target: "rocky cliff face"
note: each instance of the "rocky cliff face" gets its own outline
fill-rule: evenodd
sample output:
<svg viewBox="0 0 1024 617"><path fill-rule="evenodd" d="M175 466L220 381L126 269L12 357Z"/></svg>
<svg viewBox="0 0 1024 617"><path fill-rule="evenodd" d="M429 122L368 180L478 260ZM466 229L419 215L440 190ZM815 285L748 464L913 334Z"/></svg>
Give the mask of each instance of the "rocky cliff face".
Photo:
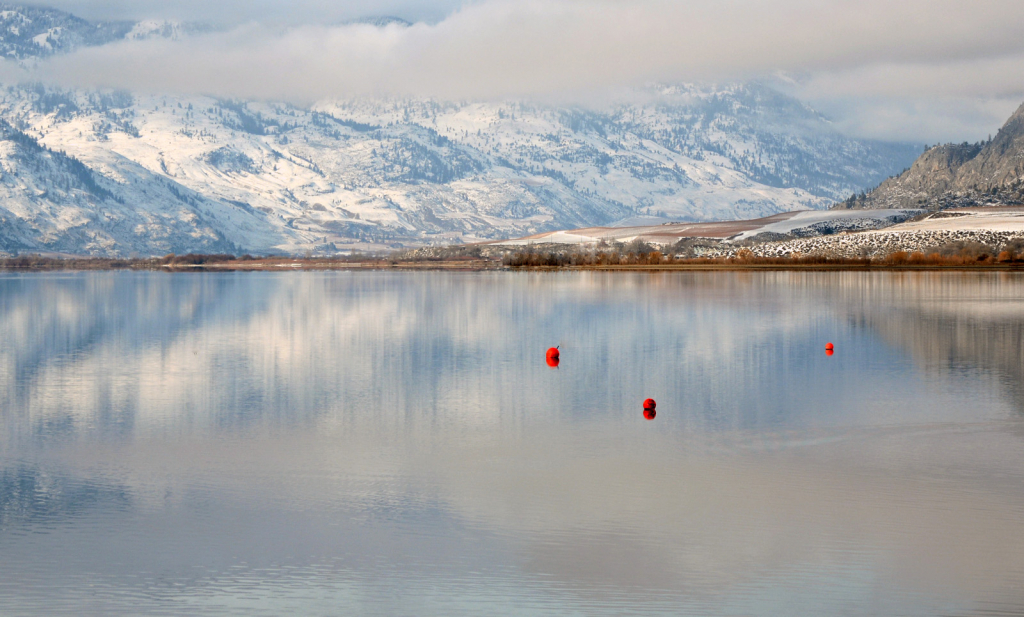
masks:
<svg viewBox="0 0 1024 617"><path fill-rule="evenodd" d="M1024 203L1024 105L1012 115L993 140L976 144L951 144L930 148L905 172L884 182L875 190L865 195L853 197L837 206L843 208L895 208L924 207L934 209L958 206L1015 205Z"/></svg>
<svg viewBox="0 0 1024 617"><path fill-rule="evenodd" d="M1011 192L1020 195L1020 189L1024 175L1024 106L1021 106L1006 123L993 140L989 143L973 158L965 163L958 174L955 190L962 191L996 189L996 193Z"/></svg>

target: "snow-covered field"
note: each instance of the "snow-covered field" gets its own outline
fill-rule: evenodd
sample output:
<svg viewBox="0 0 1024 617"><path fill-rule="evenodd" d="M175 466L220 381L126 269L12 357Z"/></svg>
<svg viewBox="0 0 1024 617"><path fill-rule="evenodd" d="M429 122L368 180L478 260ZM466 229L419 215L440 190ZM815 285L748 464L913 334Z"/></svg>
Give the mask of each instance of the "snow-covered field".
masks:
<svg viewBox="0 0 1024 617"><path fill-rule="evenodd" d="M693 249L702 257L734 257L744 250L761 257L823 256L841 258L882 257L898 251L926 252L953 245L979 243L997 249L1012 241L1024 239L1024 207L995 207L991 208L970 208L942 211L919 220L907 220L923 213L918 210L841 210L790 212L755 220L694 224L666 224L653 226L588 228L532 235L528 237L491 243L497 247L518 247L536 245L565 245L591 248L601 242L630 242L637 239L656 245L670 246L685 238L703 238L718 242ZM777 234L791 236L786 240L755 242L760 234Z"/></svg>
<svg viewBox="0 0 1024 617"><path fill-rule="evenodd" d="M1024 240L1024 207L996 207L992 208L975 208L941 211L921 220L904 222L884 229L857 233L845 233L777 242L768 242L744 248L756 256L769 257L810 256L815 255L850 258L865 257L881 257L898 251L913 252L926 252L946 246L968 243L978 243L997 249L1014 240ZM723 246L707 252L708 257L734 257L742 248Z"/></svg>
<svg viewBox="0 0 1024 617"><path fill-rule="evenodd" d="M522 238L493 242L497 245L510 246L523 246L537 244L552 244L591 245L600 242L628 242L638 239L657 245L671 245L683 238L708 238L737 242L753 238L761 234L812 236L842 232L884 228L919 214L920 210L828 210L787 212L759 219L698 223L669 223L650 226L614 227L596 227L537 234Z"/></svg>
<svg viewBox="0 0 1024 617"><path fill-rule="evenodd" d="M752 238L763 233L787 235L799 235L803 234L816 235L829 233L861 231L886 227L920 214L921 210L903 210L882 209L878 210L848 210L802 211L782 220L770 222L757 228L742 232L729 240L740 241Z"/></svg>
<svg viewBox="0 0 1024 617"><path fill-rule="evenodd" d="M1024 207L989 207L987 208L969 208L946 210L932 215L922 220L902 223L887 229L888 232L907 232L922 231L926 232L947 231L982 231L1024 233Z"/></svg>

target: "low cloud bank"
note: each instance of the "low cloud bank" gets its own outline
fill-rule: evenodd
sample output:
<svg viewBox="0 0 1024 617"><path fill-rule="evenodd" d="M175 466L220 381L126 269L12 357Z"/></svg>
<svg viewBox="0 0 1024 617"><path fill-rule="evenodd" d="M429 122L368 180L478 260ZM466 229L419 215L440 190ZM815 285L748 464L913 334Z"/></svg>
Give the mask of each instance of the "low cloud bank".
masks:
<svg viewBox="0 0 1024 617"><path fill-rule="evenodd" d="M372 95L429 96L444 98L588 98L598 92L656 81L726 81L760 78L785 72L794 93L839 116L840 127L869 136L929 140L958 138L961 134L990 132L1012 101L1024 98L1024 3L1014 0L965 3L959 0L905 0L896 4L881 1L725 0L714 2L654 0L492 0L464 6L436 23L378 28L371 25L297 26L279 30L253 23L179 42L156 40L118 43L47 60L31 70L4 67L6 79L37 79L67 86L125 88L144 91L288 100L301 103L330 98Z"/></svg>

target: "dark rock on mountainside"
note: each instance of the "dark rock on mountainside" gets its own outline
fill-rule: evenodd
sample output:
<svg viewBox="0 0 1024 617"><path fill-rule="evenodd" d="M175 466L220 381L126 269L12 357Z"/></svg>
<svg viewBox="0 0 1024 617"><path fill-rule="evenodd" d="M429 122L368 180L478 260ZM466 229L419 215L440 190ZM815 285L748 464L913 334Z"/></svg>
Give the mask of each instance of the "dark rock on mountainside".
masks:
<svg viewBox="0 0 1024 617"><path fill-rule="evenodd" d="M1024 203L1024 106L1021 106L1000 130L994 139L976 144L947 144L929 149L905 172L884 182L870 193L853 196L835 207L840 208L921 208L940 209L950 207L996 205L1018 205Z"/></svg>

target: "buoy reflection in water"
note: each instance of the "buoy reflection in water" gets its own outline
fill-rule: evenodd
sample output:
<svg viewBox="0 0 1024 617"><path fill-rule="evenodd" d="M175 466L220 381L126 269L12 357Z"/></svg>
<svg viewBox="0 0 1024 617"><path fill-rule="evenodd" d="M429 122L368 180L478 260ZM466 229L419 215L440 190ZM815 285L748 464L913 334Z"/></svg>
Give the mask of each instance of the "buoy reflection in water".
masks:
<svg viewBox="0 0 1024 617"><path fill-rule="evenodd" d="M656 416L656 410L652 408L644 408L643 415L646 420L654 420Z"/></svg>

